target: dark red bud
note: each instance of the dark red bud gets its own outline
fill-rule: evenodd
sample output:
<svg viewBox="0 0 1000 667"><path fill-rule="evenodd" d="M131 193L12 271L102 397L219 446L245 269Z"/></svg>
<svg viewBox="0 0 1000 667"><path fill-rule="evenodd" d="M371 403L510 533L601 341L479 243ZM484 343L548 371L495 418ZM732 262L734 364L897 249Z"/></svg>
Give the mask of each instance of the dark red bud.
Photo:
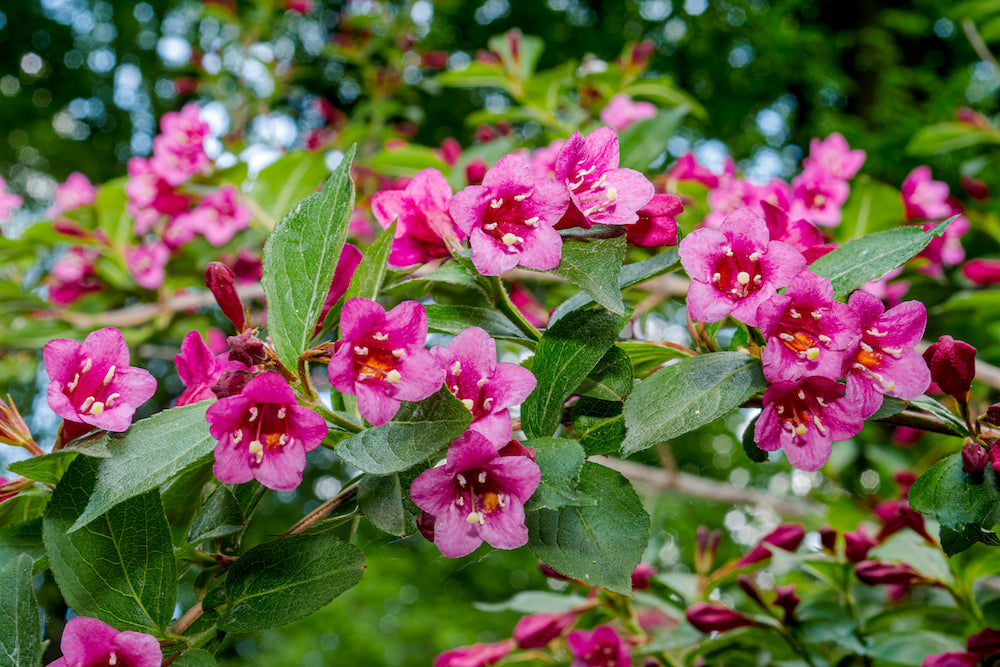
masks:
<svg viewBox="0 0 1000 667"><path fill-rule="evenodd" d="M231 321L238 332L243 332L247 327L243 307L235 288L235 272L222 262L214 261L208 264L205 273L205 279L206 285L213 294L224 315Z"/></svg>
<svg viewBox="0 0 1000 667"><path fill-rule="evenodd" d="M975 374L975 362L976 348L962 341L954 339L950 336L944 335L924 352L923 358L930 369L932 380L947 394L964 403L971 388L971 382Z"/></svg>
<svg viewBox="0 0 1000 667"><path fill-rule="evenodd" d="M805 530L801 525L787 523L780 525L773 531L760 540L756 547L737 562L737 566L744 566L771 558L772 551L767 545L774 546L786 551L793 551L799 547L805 537Z"/></svg>
<svg viewBox="0 0 1000 667"><path fill-rule="evenodd" d="M990 462L990 456L986 449L977 442L968 442L963 448L961 453L962 457L962 471L968 473L979 473L983 471Z"/></svg>
<svg viewBox="0 0 1000 667"><path fill-rule="evenodd" d="M467 181L469 185L480 185L488 169L488 165L484 159L477 157L468 163L465 168L465 173Z"/></svg>
<svg viewBox="0 0 1000 667"><path fill-rule="evenodd" d="M640 562L632 573L631 578L632 586L633 590L644 590L649 588L652 577L657 574L657 568L645 562Z"/></svg>
<svg viewBox="0 0 1000 667"><path fill-rule="evenodd" d="M929 583L929 580L909 565L904 563L889 563L871 560L866 560L855 564L855 573L860 582L870 586L881 585L897 585L908 587L924 583Z"/></svg>
<svg viewBox="0 0 1000 667"><path fill-rule="evenodd" d="M462 152L462 148L458 141L449 137L442 142L440 149L440 153L444 161L451 166L454 166L460 159Z"/></svg>
<svg viewBox="0 0 1000 667"><path fill-rule="evenodd" d="M761 596L758 588L752 577L748 575L740 575L737 579L737 585L748 597L761 607L766 609L767 607Z"/></svg>
<svg viewBox="0 0 1000 667"><path fill-rule="evenodd" d="M487 143L497 138L497 134L494 128L487 125L478 125L475 132L476 140L481 143Z"/></svg>
<svg viewBox="0 0 1000 667"><path fill-rule="evenodd" d="M822 547L829 552L834 552L836 547L837 531L827 525L822 527L819 531L820 538Z"/></svg>
<svg viewBox="0 0 1000 667"><path fill-rule="evenodd" d="M696 603L687 609L685 616L690 624L698 630L704 633L715 631L723 632L752 625L753 621L737 612L719 604L707 603Z"/></svg>
<svg viewBox="0 0 1000 667"><path fill-rule="evenodd" d="M1000 473L1000 445L995 440L990 446L988 452L994 471Z"/></svg>
<svg viewBox="0 0 1000 667"><path fill-rule="evenodd" d="M643 69L647 66L649 58L655 49L655 43L649 40L642 42L642 43L631 45L629 54L630 66Z"/></svg>
<svg viewBox="0 0 1000 667"><path fill-rule="evenodd" d="M946 653L926 656L920 667L977 667L980 663L980 657L978 654L969 652L950 652Z"/></svg>
<svg viewBox="0 0 1000 667"><path fill-rule="evenodd" d="M248 367L261 363L267 359L267 351L264 343L257 338L254 330L248 329L235 336L231 336L227 337L227 343L230 345L229 360L241 362Z"/></svg>
<svg viewBox="0 0 1000 667"><path fill-rule="evenodd" d="M987 410L983 420L987 423L996 426L1000 426L1000 403L997 403L990 406Z"/></svg>
<svg viewBox="0 0 1000 667"><path fill-rule="evenodd" d="M435 532L434 530L436 519L434 515L429 514L425 511L421 511L420 515L417 518L416 523L418 530L422 536L430 542L434 542Z"/></svg>
<svg viewBox="0 0 1000 667"><path fill-rule="evenodd" d="M794 583L786 586L781 586L775 587L776 597L774 604L783 609L784 613L783 623L787 626L797 622L793 614L801 600L799 596L795 594L795 588Z"/></svg>
<svg viewBox="0 0 1000 667"><path fill-rule="evenodd" d="M964 190L973 198L979 200L986 200L989 196L989 189L986 183L982 180L963 174L960 178L960 183Z"/></svg>
<svg viewBox="0 0 1000 667"><path fill-rule="evenodd" d="M250 373L244 370L228 370L222 372L219 377L210 389L219 398L223 398L240 394L245 386L253 377Z"/></svg>
<svg viewBox="0 0 1000 667"><path fill-rule="evenodd" d="M420 58L421 66L432 69L442 69L447 67L449 56L448 52L439 50L437 51L432 51L427 53L421 54Z"/></svg>
<svg viewBox="0 0 1000 667"><path fill-rule="evenodd" d="M513 639L521 649L544 648L552 641L563 634L576 620L578 612L571 611L562 613L540 613L524 617L519 620L513 631Z"/></svg>
<svg viewBox="0 0 1000 667"><path fill-rule="evenodd" d="M870 549L879 543L876 539L867 535L864 527L859 527L856 531L845 533L845 556L848 561L852 563L857 563L865 560Z"/></svg>
<svg viewBox="0 0 1000 667"><path fill-rule="evenodd" d="M987 628L967 639L967 649L986 657L1000 654L1000 631L991 628Z"/></svg>

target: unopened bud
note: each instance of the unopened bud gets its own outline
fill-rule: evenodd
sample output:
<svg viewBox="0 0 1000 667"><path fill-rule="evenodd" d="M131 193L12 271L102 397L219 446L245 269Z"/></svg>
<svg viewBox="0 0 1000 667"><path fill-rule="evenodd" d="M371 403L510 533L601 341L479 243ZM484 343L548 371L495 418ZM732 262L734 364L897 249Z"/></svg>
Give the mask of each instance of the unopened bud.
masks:
<svg viewBox="0 0 1000 667"><path fill-rule="evenodd" d="M650 202L644 207L637 211L638 219L635 223L625 226L628 241L634 245L641 247L654 247L673 246L678 244L676 216L683 211L683 206L678 196L667 194L655 194Z"/></svg>
<svg viewBox="0 0 1000 667"><path fill-rule="evenodd" d="M996 403L989 407L983 419L987 423L996 426L1000 426L1000 403Z"/></svg>
<svg viewBox="0 0 1000 667"><path fill-rule="evenodd" d="M956 112L956 118L959 122L973 127L986 128L990 127L990 122L986 117L979 113L968 107L960 107Z"/></svg>
<svg viewBox="0 0 1000 667"><path fill-rule="evenodd" d="M870 549L877 545L878 541L874 538L869 536L863 526L859 526L856 531L845 533L845 556L849 563L857 563L865 560Z"/></svg>
<svg viewBox="0 0 1000 667"><path fill-rule="evenodd" d="M640 43L631 45L629 49L629 65L634 68L641 69L645 69L648 63L648 60L655 48L655 43L649 40Z"/></svg>
<svg viewBox="0 0 1000 667"><path fill-rule="evenodd" d="M737 579L737 585L748 597L762 608L766 609L767 607L761 596L758 588L752 576L747 575L740 575Z"/></svg>
<svg viewBox="0 0 1000 667"><path fill-rule="evenodd" d="M828 525L825 525L818 531L820 536L821 545L826 551L835 552L837 536L837 531Z"/></svg>
<svg viewBox="0 0 1000 667"><path fill-rule="evenodd" d="M784 612L783 624L787 626L795 624L797 622L794 616L794 613L801 599L795 592L795 588L794 583L786 586L779 586L775 588L776 596L774 603L777 606L782 608Z"/></svg>
<svg viewBox="0 0 1000 667"><path fill-rule="evenodd" d="M992 656L1000 654L1000 630L987 628L982 631L969 637L967 641L967 649L985 656Z"/></svg>
<svg viewBox="0 0 1000 667"><path fill-rule="evenodd" d="M992 259L977 258L965 263L961 269L963 275L971 282L977 285L989 285L1000 284L1000 260Z"/></svg>
<svg viewBox="0 0 1000 667"><path fill-rule="evenodd" d="M986 200L989 196L989 189L985 182L981 180L968 175L962 175L960 178L960 183L963 189L973 198L979 200Z"/></svg>
<svg viewBox="0 0 1000 667"><path fill-rule="evenodd" d="M488 165L483 158L477 157L468 163L465 168L466 181L470 185L480 185L488 169Z"/></svg>
<svg viewBox="0 0 1000 667"><path fill-rule="evenodd" d="M689 623L698 630L704 633L713 632L724 632L738 628L752 625L753 621L733 610L719 604L707 603L696 603L687 609L685 615Z"/></svg>
<svg viewBox="0 0 1000 667"><path fill-rule="evenodd" d="M435 524L436 520L435 516L430 514L425 511L421 511L420 515L417 518L416 523L418 530L422 536L430 542L434 542L435 532Z"/></svg>
<svg viewBox="0 0 1000 667"><path fill-rule="evenodd" d="M247 327L243 307L235 288L235 272L220 261L209 262L205 272L206 285L213 294L224 315L232 322L237 332L243 332Z"/></svg>
<svg viewBox="0 0 1000 667"><path fill-rule="evenodd" d="M804 539L805 531L802 525L787 523L780 525L773 531L761 539L755 547L738 561L737 565L741 567L771 558L772 552L769 546L777 547L786 551L793 551L797 549Z"/></svg>
<svg viewBox="0 0 1000 667"><path fill-rule="evenodd" d="M871 560L866 560L855 564L855 573L859 581L869 586L882 585L897 585L908 587L931 582L928 579L909 565L904 563L889 563Z"/></svg>
<svg viewBox="0 0 1000 667"><path fill-rule="evenodd" d="M969 441L964 445L961 453L962 459L962 471L968 473L981 473L990 462L990 456L986 449L978 443L973 441Z"/></svg>
<svg viewBox="0 0 1000 667"><path fill-rule="evenodd" d="M261 363L267 359L267 352L264 343L257 338L254 330L248 329L238 335L227 337L227 343L230 345L229 360L241 362L248 367Z"/></svg>
<svg viewBox="0 0 1000 667"><path fill-rule="evenodd" d="M226 370L221 373L216 381L210 388L217 398L223 398L240 394L248 382L252 379L252 375L248 372L244 370Z"/></svg>
<svg viewBox="0 0 1000 667"><path fill-rule="evenodd" d="M519 620L513 631L513 638L520 649L544 648L553 640L562 635L575 621L578 615L575 610L562 613L540 613L524 617Z"/></svg>
<svg viewBox="0 0 1000 667"><path fill-rule="evenodd" d="M962 341L954 339L950 336L944 335L924 352L923 357L930 370L932 379L944 393L952 396L964 404L971 387L971 382L975 374L975 362L976 348Z"/></svg>
<svg viewBox="0 0 1000 667"><path fill-rule="evenodd" d="M631 574L632 590L644 590L650 587L651 578L657 573L657 568L645 562L640 562Z"/></svg>

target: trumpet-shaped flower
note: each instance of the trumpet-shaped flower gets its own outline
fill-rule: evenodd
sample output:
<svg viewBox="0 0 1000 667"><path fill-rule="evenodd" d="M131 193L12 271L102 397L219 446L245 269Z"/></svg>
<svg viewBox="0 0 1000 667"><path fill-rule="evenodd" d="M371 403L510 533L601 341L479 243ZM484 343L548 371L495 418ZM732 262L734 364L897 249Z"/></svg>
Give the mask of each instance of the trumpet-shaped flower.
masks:
<svg viewBox="0 0 1000 667"><path fill-rule="evenodd" d="M866 158L866 151L858 149L852 150L841 133L834 133L823 139L813 138L810 143L810 150L809 155L802 163L805 170L821 168L836 179L847 181L854 177L863 164Z"/></svg>
<svg viewBox="0 0 1000 667"><path fill-rule="evenodd" d="M121 632L101 621L91 618L78 616L69 620L64 629L60 643L63 656L49 664L48 667L98 667L106 665L115 665L121 667L159 667L162 663L162 655L158 640L152 635L130 631Z"/></svg>
<svg viewBox="0 0 1000 667"><path fill-rule="evenodd" d="M580 630L574 630L567 635L567 644L574 657L570 667L630 667L632 662L628 645L612 627L607 625L596 626L592 631Z"/></svg>

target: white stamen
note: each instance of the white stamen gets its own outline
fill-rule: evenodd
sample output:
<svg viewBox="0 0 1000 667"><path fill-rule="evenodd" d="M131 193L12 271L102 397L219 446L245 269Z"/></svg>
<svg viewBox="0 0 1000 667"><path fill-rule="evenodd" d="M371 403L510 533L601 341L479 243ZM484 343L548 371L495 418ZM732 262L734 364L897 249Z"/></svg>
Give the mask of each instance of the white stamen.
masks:
<svg viewBox="0 0 1000 667"><path fill-rule="evenodd" d="M277 414L277 418L279 419L283 419L285 418L287 414L287 410L285 406L283 406L278 410Z"/></svg>
<svg viewBox="0 0 1000 667"><path fill-rule="evenodd" d="M375 340L382 341L383 341L387 340L388 336L388 335L381 332L376 332L372 334L372 336Z"/></svg>
<svg viewBox="0 0 1000 667"><path fill-rule="evenodd" d="M73 380L67 384L67 389L71 391L75 390L78 384L80 378L80 374L76 373Z"/></svg>
<svg viewBox="0 0 1000 667"><path fill-rule="evenodd" d="M114 377L116 368L115 365L111 365L108 370L102 382L102 385L106 385L110 383Z"/></svg>
<svg viewBox="0 0 1000 667"><path fill-rule="evenodd" d="M236 430L232 437L233 444L241 444L243 437L243 430Z"/></svg>
<svg viewBox="0 0 1000 667"><path fill-rule="evenodd" d="M456 475L456 479L458 480L460 487L464 488L467 484L466 478L460 473Z"/></svg>
<svg viewBox="0 0 1000 667"><path fill-rule="evenodd" d="M822 407L826 407L827 405L824 399L820 396L816 396L815 399L820 406Z"/></svg>
<svg viewBox="0 0 1000 667"><path fill-rule="evenodd" d="M596 163L590 167L586 169L581 169L577 171L577 177L583 177L593 172L596 168Z"/></svg>
<svg viewBox="0 0 1000 667"><path fill-rule="evenodd" d="M797 435L802 436L806 435L808 430L805 424L800 423L796 426L794 430Z"/></svg>
<svg viewBox="0 0 1000 667"><path fill-rule="evenodd" d="M612 187L607 187L605 196L608 202L613 202L617 200L617 190Z"/></svg>
<svg viewBox="0 0 1000 667"><path fill-rule="evenodd" d="M502 198L498 198L498 199L491 200L490 205L491 208L495 209L499 209L503 204L503 200Z"/></svg>
<svg viewBox="0 0 1000 667"><path fill-rule="evenodd" d="M584 176L579 176L579 180L575 182L569 184L569 189L574 190L578 189L583 183L585 179Z"/></svg>
<svg viewBox="0 0 1000 667"><path fill-rule="evenodd" d="M826 334L821 334L818 337L819 342L828 343L832 342L830 337L825 335Z"/></svg>
<svg viewBox="0 0 1000 667"><path fill-rule="evenodd" d="M392 355L396 358L400 358L405 354L405 350L402 348L392 349Z"/></svg>
<svg viewBox="0 0 1000 667"><path fill-rule="evenodd" d="M784 414L785 410L784 406L779 404L776 408L777 413L780 415Z"/></svg>
<svg viewBox="0 0 1000 667"><path fill-rule="evenodd" d="M471 512L467 517L467 522L471 524L479 523L480 524L484 524L484 519L482 513L476 512Z"/></svg>
<svg viewBox="0 0 1000 667"><path fill-rule="evenodd" d="M534 216L525 220L524 221L524 225L531 227L535 226L539 222L540 218L538 216Z"/></svg>
<svg viewBox="0 0 1000 667"><path fill-rule="evenodd" d="M79 412L86 413L94 403L96 399L92 396L88 396L83 402L79 408Z"/></svg>
<svg viewBox="0 0 1000 667"><path fill-rule="evenodd" d="M891 380L884 385L885 387L886 392L892 392L895 387L895 382Z"/></svg>
<svg viewBox="0 0 1000 667"><path fill-rule="evenodd" d="M859 346L865 351L869 353L873 351L873 348L869 345L862 341Z"/></svg>
<svg viewBox="0 0 1000 667"><path fill-rule="evenodd" d="M493 397L487 397L483 402L483 407L486 409L491 409L491 405L493 401Z"/></svg>
<svg viewBox="0 0 1000 667"><path fill-rule="evenodd" d="M362 356L367 356L369 353L369 348L365 346L355 346L354 349L355 354Z"/></svg>
<svg viewBox="0 0 1000 667"><path fill-rule="evenodd" d="M506 246L510 246L516 243L523 243L524 239L513 234L509 232L504 234L501 238L501 240Z"/></svg>
<svg viewBox="0 0 1000 667"><path fill-rule="evenodd" d="M814 310L810 312L811 317L817 320L821 319L822 315L822 313L817 310Z"/></svg>
<svg viewBox="0 0 1000 667"><path fill-rule="evenodd" d="M118 657L115 651L111 651L108 658L108 665L113 666L117 664Z"/></svg>
<svg viewBox="0 0 1000 667"><path fill-rule="evenodd" d="M474 402L472 399L466 398L465 399L461 399L461 401L466 408L471 412L472 411L474 406Z"/></svg>
<svg viewBox="0 0 1000 667"><path fill-rule="evenodd" d="M752 261L757 261L760 257L759 253L755 252L754 252L749 255L749 259Z"/></svg>
<svg viewBox="0 0 1000 667"><path fill-rule="evenodd" d="M753 279L754 283L758 285L762 283L762 277L760 274L756 274Z"/></svg>
<svg viewBox="0 0 1000 667"><path fill-rule="evenodd" d="M91 369L92 365L92 360L89 358L85 358L84 362L81 367L81 373L87 373Z"/></svg>
<svg viewBox="0 0 1000 667"><path fill-rule="evenodd" d="M519 202L524 200L529 197L531 193L523 193L518 195L514 195L513 199Z"/></svg>
<svg viewBox="0 0 1000 667"><path fill-rule="evenodd" d="M806 396L803 390L800 389L797 393L799 399L801 400L805 400Z"/></svg>
<svg viewBox="0 0 1000 667"><path fill-rule="evenodd" d="M90 406L89 414L96 416L102 414L105 408L105 404L99 401L95 401L91 407Z"/></svg>
<svg viewBox="0 0 1000 667"><path fill-rule="evenodd" d="M893 347L883 347L882 350L883 352L895 357L899 357L902 353L902 349Z"/></svg>
<svg viewBox="0 0 1000 667"><path fill-rule="evenodd" d="M819 357L820 353L820 349L817 347L811 347L806 350L805 354L807 359L811 361L815 361Z"/></svg>
<svg viewBox="0 0 1000 667"><path fill-rule="evenodd" d="M256 463L259 464L261 463L263 456L263 446L259 440L254 440L249 443L249 453L254 455Z"/></svg>
<svg viewBox="0 0 1000 667"><path fill-rule="evenodd" d="M747 285L751 279L750 274L744 271L740 271L736 277L738 282L742 285Z"/></svg>
<svg viewBox="0 0 1000 667"><path fill-rule="evenodd" d="M498 223L493 222L495 223L484 223L483 228L488 231L491 231L497 228L498 224Z"/></svg>
<svg viewBox="0 0 1000 667"><path fill-rule="evenodd" d="M813 416L813 422L817 429L823 434L827 434L827 429L822 423L818 417Z"/></svg>
<svg viewBox="0 0 1000 667"><path fill-rule="evenodd" d="M785 332L780 332L778 335L779 338L786 341L793 341L796 339L792 335Z"/></svg>
<svg viewBox="0 0 1000 667"><path fill-rule="evenodd" d="M401 379L401 375L398 370L393 369L388 372L385 376L386 381L392 384L398 384Z"/></svg>
<svg viewBox="0 0 1000 667"><path fill-rule="evenodd" d="M498 493L497 496L497 500L498 506L502 508L506 506L504 494Z"/></svg>
<svg viewBox="0 0 1000 667"><path fill-rule="evenodd" d="M725 251L725 256L729 257L733 257L734 255L732 249L727 249L726 253Z"/></svg>
<svg viewBox="0 0 1000 667"><path fill-rule="evenodd" d="M358 380L362 381L368 378L378 377L378 372L368 369L364 369L359 372L358 376Z"/></svg>
<svg viewBox="0 0 1000 667"><path fill-rule="evenodd" d="M789 314L792 318L797 319L801 318L803 316L798 311L793 308L789 308Z"/></svg>
<svg viewBox="0 0 1000 667"><path fill-rule="evenodd" d="M250 416L248 422L252 422L256 420L259 414L258 408L255 406L251 406L249 409Z"/></svg>
<svg viewBox="0 0 1000 667"><path fill-rule="evenodd" d="M486 471L480 471L478 478L479 483L481 484L485 483L487 479L487 475Z"/></svg>
<svg viewBox="0 0 1000 667"><path fill-rule="evenodd" d="M287 434L282 434L279 438L278 445L282 446L286 445L289 441Z"/></svg>
<svg viewBox="0 0 1000 667"><path fill-rule="evenodd" d="M450 368L450 373L454 375L458 375L461 371L461 366L460 361L456 360Z"/></svg>
<svg viewBox="0 0 1000 667"><path fill-rule="evenodd" d="M476 384L477 388L481 388L488 382L487 378L483 377L478 380Z"/></svg>
<svg viewBox="0 0 1000 667"><path fill-rule="evenodd" d="M114 400L120 397L120 393L112 393L106 398L104 402L106 408L112 408Z"/></svg>
<svg viewBox="0 0 1000 667"><path fill-rule="evenodd" d="M464 505L464 497L460 496L456 499L455 504L459 507L465 506Z"/></svg>
<svg viewBox="0 0 1000 667"><path fill-rule="evenodd" d="M866 333L874 337L883 337L889 334L885 332L880 331L876 328L873 328L866 331Z"/></svg>

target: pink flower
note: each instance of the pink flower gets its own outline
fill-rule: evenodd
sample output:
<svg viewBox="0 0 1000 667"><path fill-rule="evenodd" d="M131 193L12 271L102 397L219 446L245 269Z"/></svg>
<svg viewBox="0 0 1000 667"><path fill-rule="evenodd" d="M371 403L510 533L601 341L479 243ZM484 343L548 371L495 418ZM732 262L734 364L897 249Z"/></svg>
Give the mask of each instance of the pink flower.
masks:
<svg viewBox="0 0 1000 667"><path fill-rule="evenodd" d="M965 216L960 215L947 226L940 237L933 237L926 247L916 256L927 260L927 264L917 267L921 272L934 277L941 277L943 273L943 267L961 264L965 258L965 251L961 243L961 237L970 230L971 224ZM931 221L923 225L924 231L928 231L935 226L937 222ZM953 208L951 214L959 213L957 209Z"/></svg>
<svg viewBox="0 0 1000 667"><path fill-rule="evenodd" d="M154 243L150 245L141 245L136 248L127 248L126 253L126 263L133 278L139 286L152 290L159 288L165 280L165 268L170 256L170 250L164 243Z"/></svg>
<svg viewBox="0 0 1000 667"><path fill-rule="evenodd" d="M7 187L6 181L0 176L0 221L10 220L12 211L22 205L23 201L23 197L9 193Z"/></svg>
<svg viewBox="0 0 1000 667"><path fill-rule="evenodd" d="M135 232L139 235L146 234L163 216L172 217L187 209L189 198L175 191L171 185L156 173L150 161L139 157L129 159L128 166L129 178L125 185L125 193L128 198L127 211L135 221Z"/></svg>
<svg viewBox="0 0 1000 667"><path fill-rule="evenodd" d="M560 150L556 164L556 179L565 185L569 192L571 201L564 220L560 224L560 228L575 226L587 228L594 224L628 225L638 221L637 211L650 203L655 191L651 182L638 171L619 167L620 161L618 136L612 128L602 127L589 133L585 138L578 132L574 132Z"/></svg>
<svg viewBox="0 0 1000 667"><path fill-rule="evenodd" d="M290 12L304 16L312 12L315 5L314 0L285 0L285 8Z"/></svg>
<svg viewBox="0 0 1000 667"><path fill-rule="evenodd" d="M979 654L970 652L948 652L946 653L929 655L925 657L921 667L975 667L981 663L981 657Z"/></svg>
<svg viewBox="0 0 1000 667"><path fill-rule="evenodd" d="M52 217L68 211L92 204L96 198L97 190L91 183L87 176L79 172L72 172L64 183L57 185L54 194L54 204L47 210L46 215Z"/></svg>
<svg viewBox="0 0 1000 667"><path fill-rule="evenodd" d="M719 178L718 185L708 193L708 203L712 210L703 221L703 226L716 229L734 212L745 207L749 207L759 214L757 210L760 199L760 188L749 181L738 178L734 175L724 175Z"/></svg>
<svg viewBox="0 0 1000 667"><path fill-rule="evenodd" d="M210 244L217 247L229 242L237 232L249 226L251 215L250 209L240 203L238 191L232 186L226 186L202 198L194 209L177 215L169 228L180 228L173 232L175 239L172 245L176 247L188 241L196 233L202 234Z"/></svg>
<svg viewBox="0 0 1000 667"><path fill-rule="evenodd" d="M928 219L937 219L949 216L952 212L952 208L948 201L949 189L947 183L931 180L931 168L925 165L913 169L904 180L901 190L907 220Z"/></svg>
<svg viewBox="0 0 1000 667"><path fill-rule="evenodd" d="M561 613L540 613L522 617L515 626L513 633L513 638L520 649L544 648L552 641L563 634L567 629L573 625L581 612L574 610Z"/></svg>
<svg viewBox="0 0 1000 667"><path fill-rule="evenodd" d="M737 565L741 567L769 559L772 555L772 547L776 547L789 552L795 551L805 538L805 531L802 525L793 523L785 523L776 527L773 531L761 538L755 547L737 561Z"/></svg>
<svg viewBox="0 0 1000 667"><path fill-rule="evenodd" d="M475 431L467 431L452 444L448 451L445 465L432 468L421 473L411 485L410 494L415 504L434 518L434 543L445 557L456 558L472 553L484 540L495 548L514 549L528 543L528 530L525 524L524 504L534 492L540 480L539 466L527 456L503 456L493 444Z"/></svg>
<svg viewBox="0 0 1000 667"><path fill-rule="evenodd" d="M184 182L207 166L210 160L203 147L203 143L210 133L210 126L199 119L200 107L194 103L189 103L178 112L167 113L161 119L161 133L153 140L153 156L150 161L153 171L170 185L175 186Z"/></svg>
<svg viewBox="0 0 1000 667"><path fill-rule="evenodd" d="M710 190L719 186L719 176L706 167L702 166L697 160L693 152L688 152L681 156L673 166L666 172L666 180L671 181L691 181L700 183Z"/></svg>
<svg viewBox="0 0 1000 667"><path fill-rule="evenodd" d="M837 226L841 220L841 210L849 195L850 188L846 181L837 179L824 170L813 168L805 171L793 180L794 196L789 213L792 219L805 219L817 225L829 227Z"/></svg>
<svg viewBox="0 0 1000 667"><path fill-rule="evenodd" d="M478 327L470 327L456 336L448 346L436 346L430 351L436 361L446 371L445 384L451 391L473 414L473 421L468 429L483 436L498 449L506 445L512 436L512 424L508 409L523 402L536 386L536 380L532 372L514 363L497 362L495 343L485 331Z"/></svg>
<svg viewBox="0 0 1000 667"><path fill-rule="evenodd" d="M866 158L865 150L851 150L845 138L839 133L833 133L823 140L817 138L811 139L809 156L802 163L805 170L821 168L838 180L847 181L854 177L863 164Z"/></svg>
<svg viewBox="0 0 1000 667"><path fill-rule="evenodd" d="M317 447L326 435L328 428L325 421L313 411L297 404L293 391L278 373L270 372L252 378L239 395L221 398L209 407L206 415L211 435L220 441L215 450L214 473L221 482L237 484L255 479L268 488L283 491L293 490L301 483L305 462L305 453Z"/></svg>
<svg viewBox="0 0 1000 667"><path fill-rule="evenodd" d="M926 308L920 301L907 301L886 312L881 300L863 291L855 291L847 303L858 317L862 336L854 353L845 364L847 399L856 403L863 417L868 418L879 409L884 394L909 401L923 394L930 382L930 373L924 360L914 347L922 337L926 323Z"/></svg>
<svg viewBox="0 0 1000 667"><path fill-rule="evenodd" d="M739 613L720 604L699 602L688 608L685 615L689 623L702 633L717 632L724 632L752 625L753 621Z"/></svg>
<svg viewBox="0 0 1000 667"><path fill-rule="evenodd" d="M971 260L963 265L961 270L964 276L971 282L977 285L989 285L1000 284L1000 260L996 259L989 259L979 258Z"/></svg>
<svg viewBox="0 0 1000 667"><path fill-rule="evenodd" d="M832 441L850 438L862 430L864 422L859 412L843 397L845 386L825 377L806 377L796 381L782 381L772 384L764 394L762 412L755 427L754 438L760 448L766 451L783 450L791 465L802 470L813 471L823 466L831 455Z"/></svg>
<svg viewBox="0 0 1000 667"><path fill-rule="evenodd" d="M479 644L453 649L440 654L435 660L434 667L484 667L494 664L510 653L514 646L514 642L508 639L492 644Z"/></svg>
<svg viewBox="0 0 1000 667"><path fill-rule="evenodd" d="M96 276L95 264L100 255L99 251L81 247L71 247L56 263L52 269L52 273L48 281L49 287L49 298L52 302L62 305L68 304L88 294L100 291L101 287L101 280Z"/></svg>
<svg viewBox="0 0 1000 667"><path fill-rule="evenodd" d="M857 344L860 337L857 317L847 305L833 300L830 280L804 270L795 279L783 295L774 295L761 305L757 313L757 325L767 341L762 357L765 377L771 381L797 379L806 375L827 377L833 380L841 377L844 361Z"/></svg>
<svg viewBox="0 0 1000 667"><path fill-rule="evenodd" d="M534 169L535 175L540 178L555 178L556 164L559 155L566 140L557 139L546 146L535 149L528 158Z"/></svg>
<svg viewBox="0 0 1000 667"><path fill-rule="evenodd" d="M825 243L821 233L817 227L808 221L803 219L792 221L784 209L765 201L760 201L771 240L775 240L784 242L796 249L803 255L809 264L836 248L839 244Z"/></svg>
<svg viewBox="0 0 1000 667"><path fill-rule="evenodd" d="M631 575L632 586L633 590L644 590L649 588L651 579L657 572L657 568L645 562L640 562L633 571Z"/></svg>
<svg viewBox="0 0 1000 667"><path fill-rule="evenodd" d="M454 195L449 203L449 210L457 226L469 236L474 266L484 275L498 275L518 265L533 269L544 270L555 268L561 259L562 239L553 227L564 214L569 204L569 194L564 186L557 181L535 177L531 166L523 157L508 154L499 160L485 175L482 186L469 186Z"/></svg>
<svg viewBox="0 0 1000 667"><path fill-rule="evenodd" d="M863 525L858 527L857 531L844 533L845 543L845 557L849 563L857 563L865 560L870 549L878 544L878 540L868 535Z"/></svg>
<svg viewBox="0 0 1000 667"><path fill-rule="evenodd" d="M728 217L719 230L704 228L696 230L682 240L679 249L682 264L692 280L688 294L688 307L693 319L705 322L721 321L729 314L748 325L758 326L757 307L791 281L805 266L805 259L793 248L779 241L770 241L765 221L749 209L740 209Z"/></svg>
<svg viewBox="0 0 1000 667"><path fill-rule="evenodd" d="M12 493L0 493L0 503L16 495L16 491ZM0 488L7 484L11 481L4 477L0 475Z"/></svg>
<svg viewBox="0 0 1000 667"><path fill-rule="evenodd" d="M677 245L678 241L676 216L683 212L683 206L679 197L667 194L655 194L648 204L637 212L638 216L637 222L625 227L628 241L634 245L641 247L660 247Z"/></svg>
<svg viewBox="0 0 1000 667"><path fill-rule="evenodd" d="M569 649L575 658L569 667L631 667L632 661L628 645L610 625L601 625L596 627L592 631L574 630L568 634L566 639Z"/></svg>
<svg viewBox="0 0 1000 667"><path fill-rule="evenodd" d="M626 94L617 94L611 98L607 106L600 111L600 121L618 131L620 131L637 121L654 117L656 113L656 108L652 103L643 101L636 102Z"/></svg>
<svg viewBox="0 0 1000 667"><path fill-rule="evenodd" d="M422 305L414 301L404 301L388 313L376 302L362 298L354 298L347 301L342 309L340 321L342 338L335 343L335 351L328 365L328 374L332 387L344 394L356 394L361 415L376 427L386 423L397 413L401 401L420 401L439 390L445 374L429 352L423 348L428 332L426 314Z"/></svg>
<svg viewBox="0 0 1000 667"><path fill-rule="evenodd" d="M102 665L118 665L130 667L159 667L163 662L158 640L151 635L129 631L119 632L114 628L96 619L78 616L69 620L63 631L60 647L64 656L50 663L47 667L96 667Z"/></svg>
<svg viewBox="0 0 1000 667"><path fill-rule="evenodd" d="M438 170L428 168L416 174L403 190L388 190L373 194L371 201L372 213L384 230L396 220L396 228L389 260L390 265L400 267L423 263L451 255L446 240L464 241L467 235L455 226L448 209L453 190Z"/></svg>
<svg viewBox="0 0 1000 667"><path fill-rule="evenodd" d="M213 354L197 331L190 331L181 343L181 352L174 357L178 375L186 388L177 399L176 405L181 406L216 397L211 388L223 372L229 370L245 370L246 366L240 362L228 360L228 351L217 355Z"/></svg>
<svg viewBox="0 0 1000 667"><path fill-rule="evenodd" d="M85 423L100 429L119 432L128 429L136 408L151 398L156 389L156 382L152 375L144 369L131 367L128 347L119 329L108 327L89 334L82 343L67 339L50 340L43 348L44 364L50 379L47 392L48 404L57 415L69 421Z"/></svg>

